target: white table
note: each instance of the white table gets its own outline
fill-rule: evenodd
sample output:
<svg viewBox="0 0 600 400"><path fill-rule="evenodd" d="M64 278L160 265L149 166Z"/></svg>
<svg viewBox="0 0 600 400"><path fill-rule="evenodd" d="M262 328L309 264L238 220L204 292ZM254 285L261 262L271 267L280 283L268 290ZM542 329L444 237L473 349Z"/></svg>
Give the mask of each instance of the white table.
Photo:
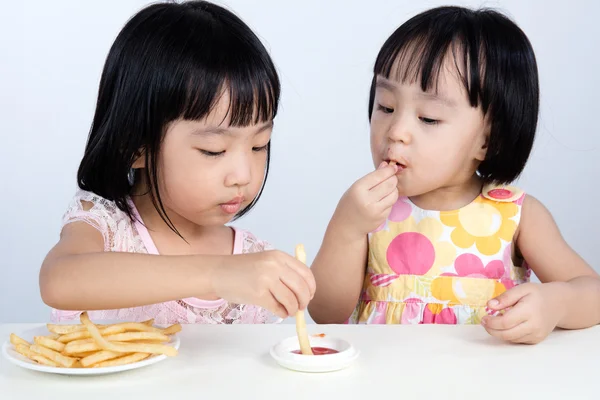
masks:
<svg viewBox="0 0 600 400"><path fill-rule="evenodd" d="M339 372L320 374L298 373L281 368L269 357L269 348L282 339L295 334L294 325L285 324L274 326L224 326L184 325L180 334L181 344L179 355L148 367L111 375L88 377L69 377L29 371L13 365L0 358L0 399L119 399L193 399L197 400L234 399L332 399L336 400L357 399L365 400L394 399L509 399L600 399L600 326L580 331L556 331L546 341L534 346L505 344L491 337L480 326L325 326L309 325L309 333L324 333L345 338L362 352L353 367ZM0 324L0 336L2 343L12 332L19 333L40 324Z"/></svg>

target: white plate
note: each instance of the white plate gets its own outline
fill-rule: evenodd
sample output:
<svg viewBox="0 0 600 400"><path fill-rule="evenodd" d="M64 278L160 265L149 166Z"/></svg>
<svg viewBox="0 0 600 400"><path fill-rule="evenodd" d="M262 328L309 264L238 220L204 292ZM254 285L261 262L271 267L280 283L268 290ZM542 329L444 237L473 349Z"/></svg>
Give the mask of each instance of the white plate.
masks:
<svg viewBox="0 0 600 400"><path fill-rule="evenodd" d="M25 357L14 350L13 346L9 339L2 345L2 353L5 358L12 363L20 367L36 371L58 374L69 375L100 375L114 373L145 367L160 362L169 356L164 355L155 355L138 362L120 366L91 368L60 368L41 365ZM14 333L33 344L33 336L46 336L50 334L45 325L19 333ZM176 335L171 335L169 345L179 350L180 340ZM102 324L108 323L102 320Z"/></svg>
<svg viewBox="0 0 600 400"><path fill-rule="evenodd" d="M350 343L342 339L327 336L323 337L309 337L311 347L324 347L333 349L338 351L338 353L323 355L306 355L291 353L300 349L297 335L284 340L271 348L270 353L277 363L283 367L293 370L303 372L329 372L341 370L350 366L356 359L359 355L359 351L354 348Z"/></svg>

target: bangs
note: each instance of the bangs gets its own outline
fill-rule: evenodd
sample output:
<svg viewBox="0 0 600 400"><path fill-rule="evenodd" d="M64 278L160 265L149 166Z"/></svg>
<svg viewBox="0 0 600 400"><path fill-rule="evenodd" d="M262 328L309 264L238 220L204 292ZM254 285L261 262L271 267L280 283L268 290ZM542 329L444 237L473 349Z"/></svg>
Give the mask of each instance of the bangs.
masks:
<svg viewBox="0 0 600 400"><path fill-rule="evenodd" d="M228 115L231 126L244 126L253 125L274 119L277 113L280 94L280 82L274 65L266 50L256 35L231 15L213 7L208 13L205 5L180 17L176 24L170 24L164 28L170 32L168 36L161 36L161 68L154 72L161 75L156 81L159 86L160 98L168 100L162 102L161 106L154 109L159 114L163 113L163 124L177 119L194 120L204 119L213 109L224 94L228 94L229 100ZM167 42L164 38L178 38Z"/></svg>
<svg viewBox="0 0 600 400"><path fill-rule="evenodd" d="M398 29L384 44L379 54L374 67L374 73L387 79L391 79L404 83L414 84L418 82L424 92L437 91L439 77L443 67L449 62L454 65L457 76L464 86L471 107L477 107L484 96L482 85L482 75L487 69L484 63L486 59L484 42L481 32L477 32L476 22L471 20L459 11L451 8L452 12L438 14L435 19L425 13L414 18ZM484 101L482 105L484 113L487 112L488 103Z"/></svg>
<svg viewBox="0 0 600 400"><path fill-rule="evenodd" d="M246 55L237 53L239 60L229 57L219 60L217 64L207 72L204 64L202 70L192 70L188 79L189 83L180 97L183 101L178 111L178 118L189 120L200 120L206 117L216 106L224 95L228 94L229 104L225 118L230 117L230 126L239 127L254 125L273 120L277 114L279 95L279 84L277 76L268 66L261 63L262 60L253 60L251 54Z"/></svg>

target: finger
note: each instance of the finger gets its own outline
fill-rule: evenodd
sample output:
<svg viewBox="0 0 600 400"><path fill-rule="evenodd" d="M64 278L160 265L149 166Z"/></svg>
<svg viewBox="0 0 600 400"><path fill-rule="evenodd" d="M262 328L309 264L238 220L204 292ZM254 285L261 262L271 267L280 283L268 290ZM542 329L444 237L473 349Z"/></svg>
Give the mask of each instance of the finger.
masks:
<svg viewBox="0 0 600 400"><path fill-rule="evenodd" d="M313 274L309 267L292 257L288 255L288 259L285 264L292 270L301 276L304 280L309 290L311 300L312 299L316 290L316 282Z"/></svg>
<svg viewBox="0 0 600 400"><path fill-rule="evenodd" d="M378 184L395 175L398 169L397 165L391 166L386 164L376 170L366 175L360 180L360 184L364 186L368 190L378 185Z"/></svg>
<svg viewBox="0 0 600 400"><path fill-rule="evenodd" d="M521 337L513 341L515 343L519 343L533 345L538 343L542 341L543 339L544 338L540 338L537 334L531 333L529 334Z"/></svg>
<svg viewBox="0 0 600 400"><path fill-rule="evenodd" d="M518 285L510 289L493 299L488 302L488 307L495 310L500 310L515 305L520 299L524 297L531 292L532 286L534 284L527 283L523 283L525 284Z"/></svg>
<svg viewBox="0 0 600 400"><path fill-rule="evenodd" d="M491 335L505 341L516 342L520 339L532 333L532 325L528 322L524 322L510 329L504 330L499 330L493 329L488 326L484 326L487 332Z"/></svg>
<svg viewBox="0 0 600 400"><path fill-rule="evenodd" d="M283 319L284 319L290 316L289 315L285 307L278 302L272 295L272 293L271 292L271 297L262 305L261 306L270 311L274 314Z"/></svg>
<svg viewBox="0 0 600 400"><path fill-rule="evenodd" d="M380 207L382 207L387 216L396 202L398 201L399 195L397 190L393 190L393 191L381 199L378 203Z"/></svg>
<svg viewBox="0 0 600 400"><path fill-rule="evenodd" d="M515 306L505 313L497 316L485 316L482 320L482 324L490 329L499 330L507 330L515 327L528 320L530 313L528 310L527 306L520 302L515 305Z"/></svg>
<svg viewBox="0 0 600 400"><path fill-rule="evenodd" d="M378 202L389 194L397 191L397 186L398 180L395 175L388 178L379 184L374 187L370 189L369 194L371 198Z"/></svg>
<svg viewBox="0 0 600 400"><path fill-rule="evenodd" d="M298 310L298 302L295 295L293 293L283 282L279 281L271 290L271 293L277 302L278 302L286 309L287 316L291 316L295 314Z"/></svg>
<svg viewBox="0 0 600 400"><path fill-rule="evenodd" d="M310 290L304 278L293 270L289 269L288 272L281 275L280 279L295 296L297 301L298 307L300 310L304 310L307 306L309 302L312 297Z"/></svg>

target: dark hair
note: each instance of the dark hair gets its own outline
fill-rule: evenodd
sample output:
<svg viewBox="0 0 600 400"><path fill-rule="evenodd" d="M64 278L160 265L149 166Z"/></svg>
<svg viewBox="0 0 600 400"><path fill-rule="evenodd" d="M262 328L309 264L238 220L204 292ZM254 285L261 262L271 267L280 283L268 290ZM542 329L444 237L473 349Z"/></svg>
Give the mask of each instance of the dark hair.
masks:
<svg viewBox="0 0 600 400"><path fill-rule="evenodd" d="M536 59L531 44L522 30L506 16L489 9L472 10L460 7L447 6L431 9L415 16L400 26L385 42L378 55L374 68L374 75L370 91L369 108L369 121L372 113L377 75L389 78L393 69L398 74L397 78L403 81L419 82L423 91L429 91L435 86L445 57L451 50L460 75L459 62L465 72L461 77L472 108L481 104L483 112L492 123L486 158L479 166L478 173L486 183L510 183L520 175L529 157L533 145L537 124L539 105L539 86Z"/></svg>
<svg viewBox="0 0 600 400"><path fill-rule="evenodd" d="M162 140L168 123L178 119L198 120L208 115L218 101L223 89L228 90L230 96L229 113L232 126L246 126L273 119L277 112L280 93L280 82L274 65L264 46L248 26L230 11L206 1L192 1L181 4L167 3L150 5L132 17L118 35L108 54L101 79L95 113L84 155L78 170L78 187L115 202L118 207L132 217L132 211L127 201L133 189L129 176L133 162L144 151L146 163L145 173L153 203L163 219L173 231L178 232L166 214L158 189L157 161ZM270 149L268 145L265 179L259 193L252 203L235 216L235 220L247 213L255 204L262 193L269 169Z"/></svg>

